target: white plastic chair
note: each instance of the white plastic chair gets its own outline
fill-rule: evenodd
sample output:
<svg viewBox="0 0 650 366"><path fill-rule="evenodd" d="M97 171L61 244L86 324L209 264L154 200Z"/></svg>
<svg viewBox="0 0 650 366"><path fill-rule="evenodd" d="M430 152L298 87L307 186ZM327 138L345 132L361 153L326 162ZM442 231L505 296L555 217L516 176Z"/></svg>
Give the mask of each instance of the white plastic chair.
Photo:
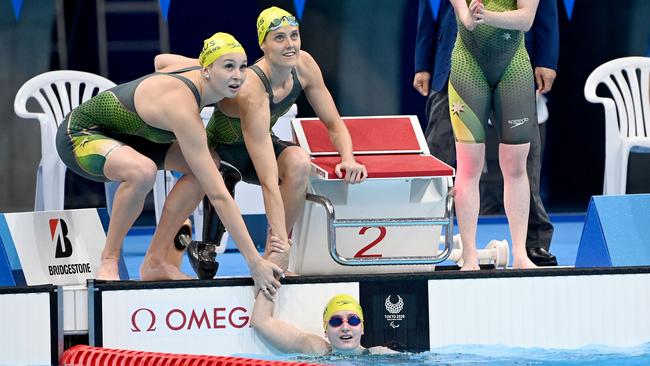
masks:
<svg viewBox="0 0 650 366"><path fill-rule="evenodd" d="M650 149L650 57L626 57L610 61L596 68L587 79L584 89L585 98L590 102L603 104L605 112L606 153L605 164L604 195L626 194L628 157L631 150L638 150ZM609 89L611 97L601 97L596 94L596 89L600 83L604 83Z"/></svg>
<svg viewBox="0 0 650 366"><path fill-rule="evenodd" d="M63 210L64 206L65 166L58 156L55 141L57 129L59 125L70 111L99 92L115 86L113 82L98 75L80 71L62 70L47 72L36 76L29 80L18 90L14 102L14 110L19 117L38 120L40 125L41 139L41 159L38 167L35 200L35 211L52 210ZM27 111L27 103L30 98L35 98L40 105L43 113ZM113 190L106 184L106 192Z"/></svg>

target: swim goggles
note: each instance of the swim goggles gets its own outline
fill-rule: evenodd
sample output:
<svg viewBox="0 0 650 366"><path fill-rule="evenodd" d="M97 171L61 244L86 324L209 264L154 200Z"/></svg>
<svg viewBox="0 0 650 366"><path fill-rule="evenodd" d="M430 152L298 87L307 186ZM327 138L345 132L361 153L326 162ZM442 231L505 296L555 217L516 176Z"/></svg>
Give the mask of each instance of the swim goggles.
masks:
<svg viewBox="0 0 650 366"><path fill-rule="evenodd" d="M298 26L299 24L295 16L281 16L283 17L273 19L270 23L269 26L268 31L272 31L276 30L281 27L282 23L285 21L291 26Z"/></svg>
<svg viewBox="0 0 650 366"><path fill-rule="evenodd" d="M331 317L328 322L329 326L335 328L340 327L344 322L353 327L359 326L362 322L360 317L356 315L352 315L345 319L342 317L337 315Z"/></svg>

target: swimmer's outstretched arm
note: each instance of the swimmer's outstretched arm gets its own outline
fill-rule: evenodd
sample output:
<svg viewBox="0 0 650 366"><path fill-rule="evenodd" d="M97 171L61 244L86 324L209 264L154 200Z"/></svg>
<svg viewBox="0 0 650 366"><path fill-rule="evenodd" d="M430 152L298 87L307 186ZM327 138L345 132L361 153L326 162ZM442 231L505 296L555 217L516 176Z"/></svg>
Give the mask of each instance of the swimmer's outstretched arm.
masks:
<svg viewBox="0 0 650 366"><path fill-rule="evenodd" d="M240 211L226 187L222 177L215 165L208 147L206 133L193 95L188 88L179 88L178 93L167 93L159 98L158 120L161 126L171 130L175 135L183 155L188 165L235 242L240 252L246 260L257 290L267 288L272 296L280 286L280 282L274 276L281 276L283 271L280 267L262 258L257 251L248 233Z"/></svg>
<svg viewBox="0 0 650 366"><path fill-rule="evenodd" d="M281 284L273 276L282 274L282 269L276 265L263 259L257 251L247 231L239 209L227 189L223 180L210 156L207 144L207 137L202 122L191 137L185 134L177 135L179 143L189 165L226 228L234 240L238 249L245 259L249 268L257 290L268 288L272 295Z"/></svg>
<svg viewBox="0 0 650 366"><path fill-rule="evenodd" d="M495 12L487 10L480 5L477 9L477 18L483 20L485 24L493 26L497 28L516 30L523 31L528 31L531 27L534 21L536 11L539 0L517 0L517 9L515 10L502 12Z"/></svg>
<svg viewBox="0 0 650 366"><path fill-rule="evenodd" d="M300 64L299 71L306 81L304 88L305 94L319 119L324 123L328 131L329 136L333 144L341 156L341 163L335 167L335 171L338 177L350 183L359 183L367 178L367 172L364 166L356 162L353 153L353 148L351 138L349 132L340 116L332 97L324 82L321 70L311 55L304 51L300 51ZM346 172L344 177L342 170Z"/></svg>
<svg viewBox="0 0 650 366"><path fill-rule="evenodd" d="M262 294L258 294L255 302L251 319L251 323L255 331L267 342L282 352L323 355L329 352L329 345L325 339L314 334L303 332L291 324L275 318L273 316L275 302L268 299Z"/></svg>
<svg viewBox="0 0 650 366"><path fill-rule="evenodd" d="M265 211L272 234L287 245L285 250L289 250L288 243L287 226L283 200L278 183L279 179L278 165L273 152L273 147L270 132L270 110L268 96L259 78L251 78L241 86L241 90L235 99L237 104L241 120L241 125L246 148L250 156L259 180L264 202ZM288 256L279 256L271 253L268 258L286 271L288 265ZM248 73L253 74L249 69Z"/></svg>

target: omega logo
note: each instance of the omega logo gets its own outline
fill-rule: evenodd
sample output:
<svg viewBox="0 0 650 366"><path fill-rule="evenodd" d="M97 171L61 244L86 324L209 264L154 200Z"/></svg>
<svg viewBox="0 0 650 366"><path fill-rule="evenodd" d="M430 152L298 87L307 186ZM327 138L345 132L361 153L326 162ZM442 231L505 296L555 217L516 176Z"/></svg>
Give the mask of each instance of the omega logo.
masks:
<svg viewBox="0 0 650 366"><path fill-rule="evenodd" d="M249 325L250 318L247 309L241 306L237 306L230 309L223 307L217 307L210 309L192 309L191 311L178 308L174 308L162 313L160 319L160 324L158 322L158 316L152 309L146 308L140 308L135 310L131 315L131 332L135 333L142 332L155 332L159 325L165 330L174 331L210 329L243 328Z"/></svg>
<svg viewBox="0 0 650 366"><path fill-rule="evenodd" d="M138 313L143 311L148 314L149 319L148 324L145 331L149 332L151 331L155 331L156 329L155 325L156 321L156 316L154 312L150 309L146 308L140 308L133 312L131 318L131 322L132 326L131 331L134 332L142 332L138 325L137 318ZM146 316L143 316L142 324L144 325L146 320Z"/></svg>

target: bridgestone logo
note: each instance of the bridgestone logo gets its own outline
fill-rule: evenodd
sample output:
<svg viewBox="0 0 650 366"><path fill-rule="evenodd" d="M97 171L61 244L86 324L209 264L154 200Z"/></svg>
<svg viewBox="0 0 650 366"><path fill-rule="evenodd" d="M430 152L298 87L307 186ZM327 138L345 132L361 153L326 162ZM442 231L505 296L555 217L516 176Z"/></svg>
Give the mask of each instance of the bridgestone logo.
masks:
<svg viewBox="0 0 650 366"><path fill-rule="evenodd" d="M76 263L78 264L55 265L48 266L49 274L50 276L57 275L80 274L87 273L92 273L90 263Z"/></svg>

